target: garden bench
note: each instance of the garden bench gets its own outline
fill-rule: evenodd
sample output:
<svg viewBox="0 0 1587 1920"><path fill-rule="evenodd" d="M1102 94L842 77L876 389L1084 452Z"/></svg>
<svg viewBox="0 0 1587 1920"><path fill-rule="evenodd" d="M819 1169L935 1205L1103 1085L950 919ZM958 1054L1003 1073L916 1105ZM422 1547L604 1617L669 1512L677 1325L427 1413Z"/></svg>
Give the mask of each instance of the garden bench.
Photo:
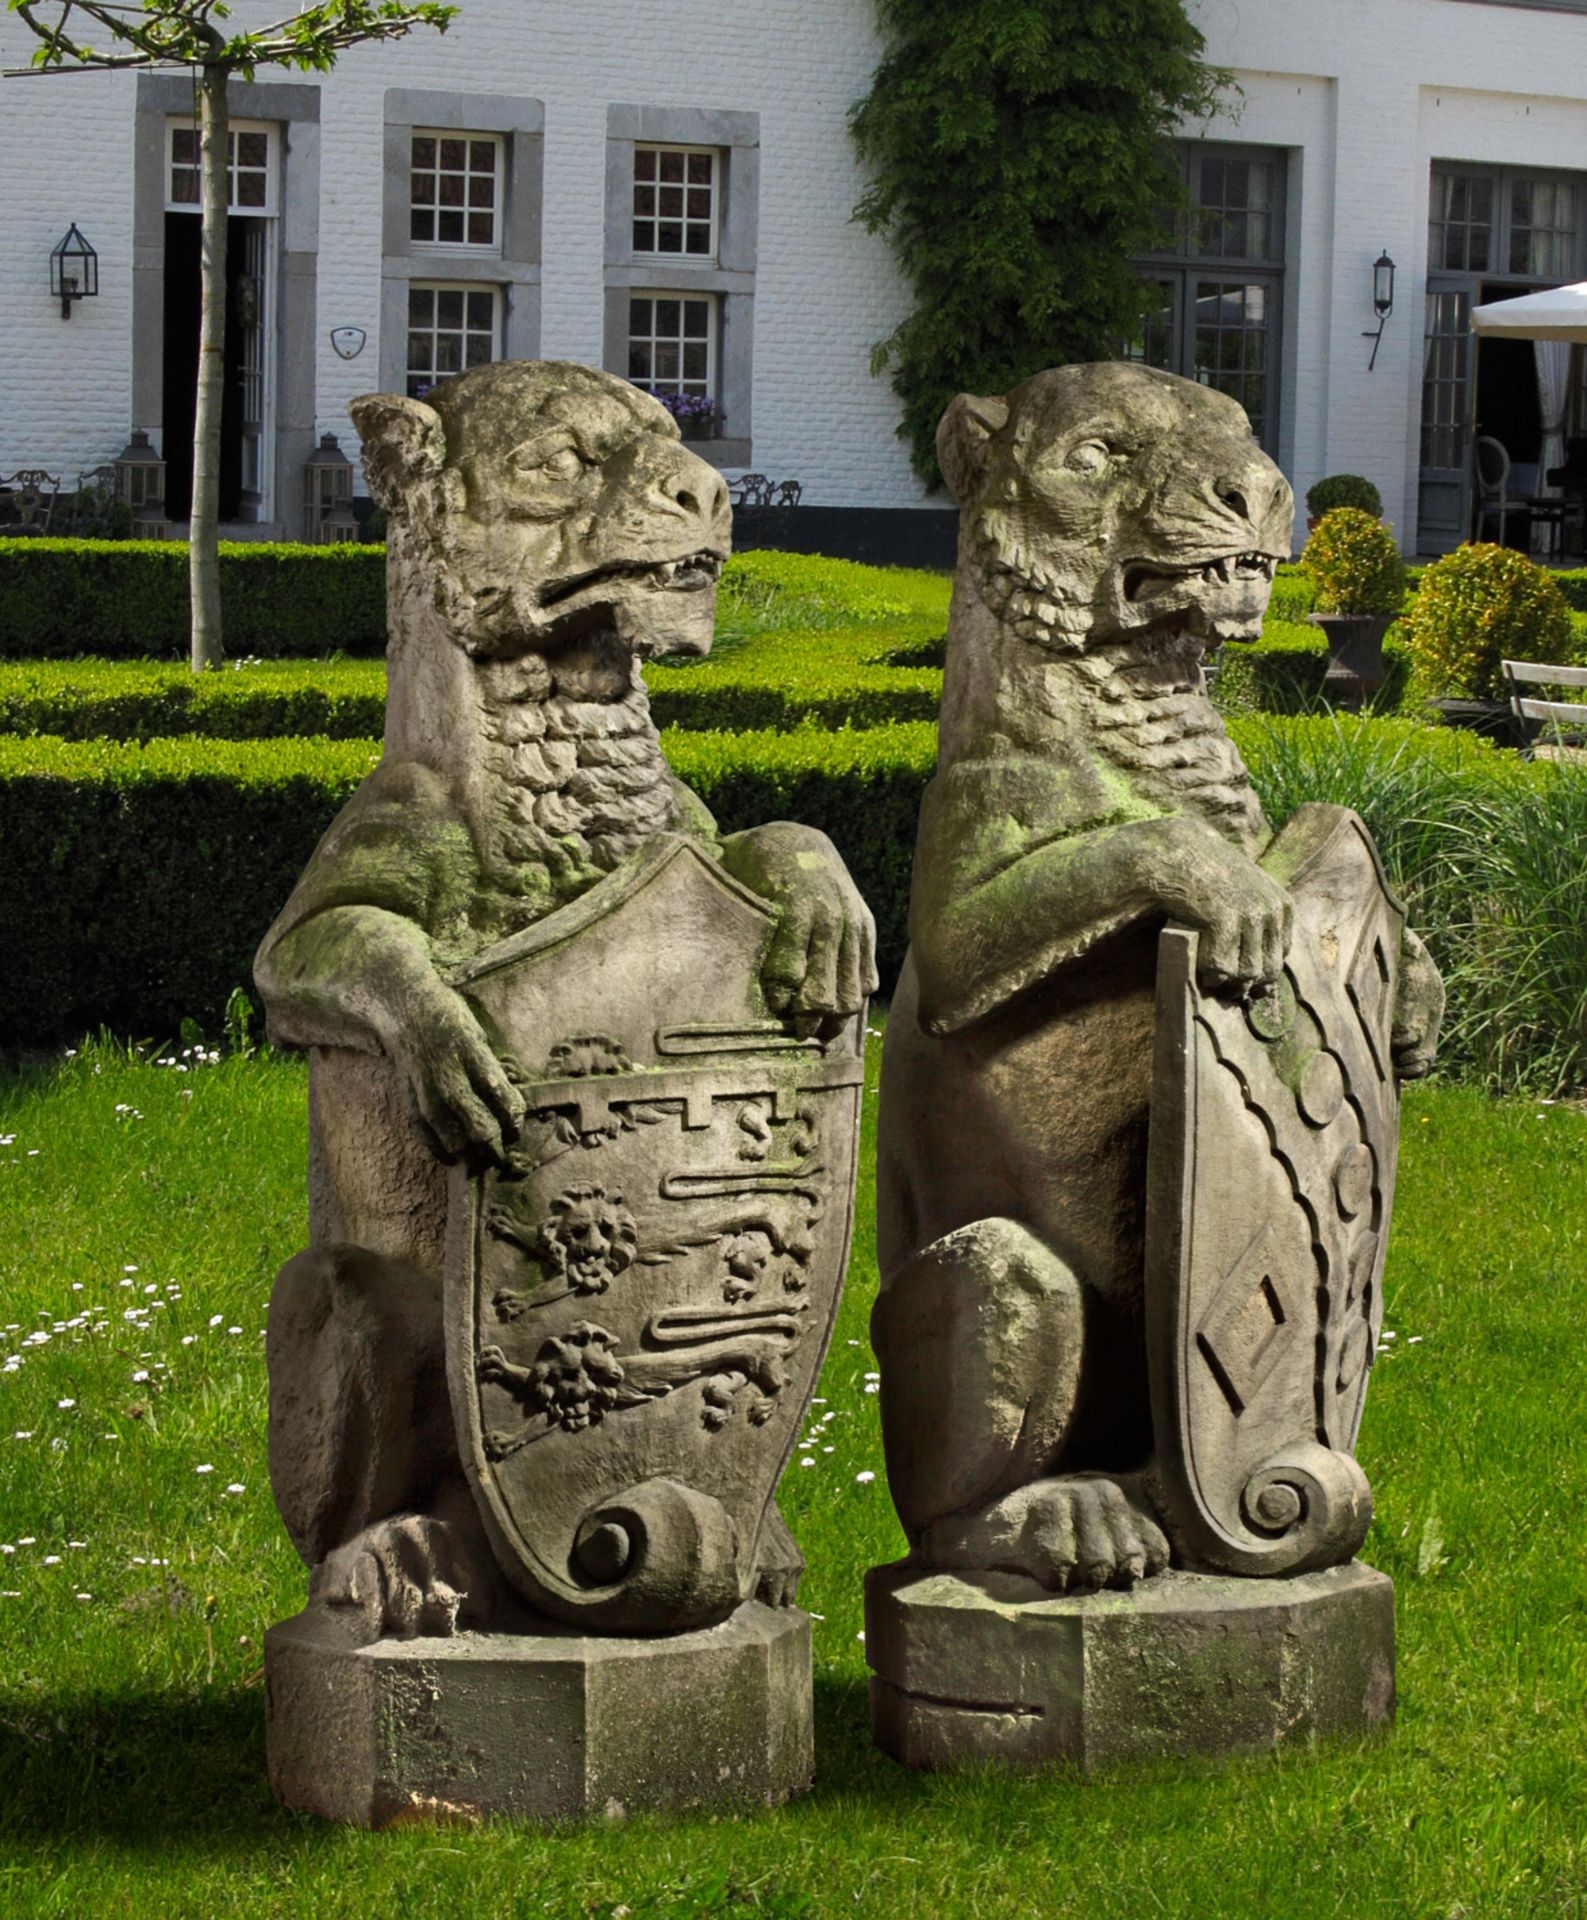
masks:
<svg viewBox="0 0 1587 1920"><path fill-rule="evenodd" d="M23 469L0 479L0 529L9 535L48 533L60 488L60 478L40 469Z"/></svg>
<svg viewBox="0 0 1587 1920"><path fill-rule="evenodd" d="M1587 747L1587 705L1579 701L1552 700L1522 692L1525 687L1587 689L1587 667L1574 667L1505 659L1501 665L1510 694L1511 706L1528 758L1557 758L1581 754Z"/></svg>

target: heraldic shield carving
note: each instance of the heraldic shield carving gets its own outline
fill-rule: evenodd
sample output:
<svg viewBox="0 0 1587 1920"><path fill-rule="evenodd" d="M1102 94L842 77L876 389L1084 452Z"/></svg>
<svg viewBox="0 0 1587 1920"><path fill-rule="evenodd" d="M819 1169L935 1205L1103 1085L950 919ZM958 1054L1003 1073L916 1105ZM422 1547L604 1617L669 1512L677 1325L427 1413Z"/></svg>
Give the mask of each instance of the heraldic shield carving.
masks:
<svg viewBox="0 0 1587 1920"><path fill-rule="evenodd" d="M759 1535L814 1387L835 1316L851 1228L864 1035L858 1018L825 1045L768 1016L757 977L775 914L689 839L661 835L575 902L472 960L454 982L478 1011L527 1101L524 1128L505 1167L452 1169L445 1283L447 1373L467 1473L502 1569L537 1610L593 1631L678 1632L722 1620L754 1591ZM635 980L635 955L648 956L643 988Z"/></svg>
<svg viewBox="0 0 1587 1920"><path fill-rule="evenodd" d="M1363 1541L1371 1515L1370 1487L1352 1454L1382 1317L1381 1279L1395 1176L1399 1100L1389 1047L1404 920L1362 821L1346 808L1316 804L1300 807L1261 861L1294 899L1294 937L1278 984L1247 1001L1205 994L1196 981L1196 933L1170 925L1160 938L1147 1217L1148 1338L1164 1519L1189 1564L1239 1574L1279 1574L1344 1562Z"/></svg>

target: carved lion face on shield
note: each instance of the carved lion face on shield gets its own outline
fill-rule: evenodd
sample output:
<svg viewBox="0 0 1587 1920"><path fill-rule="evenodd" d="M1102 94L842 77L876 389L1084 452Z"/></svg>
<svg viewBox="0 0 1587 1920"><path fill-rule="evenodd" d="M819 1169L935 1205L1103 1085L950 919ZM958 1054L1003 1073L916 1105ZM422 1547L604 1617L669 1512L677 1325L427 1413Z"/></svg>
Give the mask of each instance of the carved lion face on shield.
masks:
<svg viewBox="0 0 1587 1920"><path fill-rule="evenodd" d="M602 1292L632 1264L637 1252L637 1226L621 1195L609 1196L599 1184L571 1187L555 1199L540 1232L546 1259L580 1293Z"/></svg>

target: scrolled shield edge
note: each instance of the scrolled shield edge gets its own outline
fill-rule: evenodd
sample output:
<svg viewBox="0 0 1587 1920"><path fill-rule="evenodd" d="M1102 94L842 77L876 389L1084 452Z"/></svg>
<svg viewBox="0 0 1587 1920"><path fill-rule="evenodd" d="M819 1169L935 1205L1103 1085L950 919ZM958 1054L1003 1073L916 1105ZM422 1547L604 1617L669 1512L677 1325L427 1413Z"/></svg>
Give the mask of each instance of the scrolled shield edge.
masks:
<svg viewBox="0 0 1587 1920"><path fill-rule="evenodd" d="M1352 1451L1382 1312L1381 1280L1396 1163L1398 1096L1387 1053L1403 910L1389 889L1364 825L1348 808L1303 807L1272 843L1261 863L1287 884L1296 902L1296 934L1286 974L1301 1017L1322 1028L1315 1050L1340 1085L1328 1125L1347 1130L1347 1148L1371 1167L1368 1198L1349 1196L1372 1229L1348 1245L1338 1166L1328 1181L1308 1161L1308 1140L1330 1138L1304 1108L1311 1089L1305 1074L1291 1075L1304 1125L1298 1128L1266 1059L1279 1049L1242 1045L1243 1023L1258 1031L1257 1012L1203 994L1196 980L1196 930L1171 924L1160 936L1154 1074L1148 1158L1146 1324L1156 1447L1152 1478L1181 1564L1248 1576L1297 1573L1348 1561L1364 1539L1372 1513L1370 1487ZM1287 1185L1293 1208L1261 1221L1209 1299L1206 1223L1218 1219L1220 1195L1206 1193L1197 1142L1242 1106L1250 1184ZM1263 1410L1272 1442L1220 1488L1208 1478L1209 1433L1226 1411L1206 1385L1215 1377L1234 1416L1244 1411L1241 1394L1282 1393L1287 1374L1269 1353L1286 1321L1288 1405ZM1271 1319L1264 1348L1240 1337L1253 1312L1244 1302L1266 1298ZM1219 1368L1216 1336L1232 1323L1229 1345L1247 1369ZM1375 1007L1357 989L1364 953L1374 966ZM1225 1191L1222 1200L1232 1213L1249 1201Z"/></svg>

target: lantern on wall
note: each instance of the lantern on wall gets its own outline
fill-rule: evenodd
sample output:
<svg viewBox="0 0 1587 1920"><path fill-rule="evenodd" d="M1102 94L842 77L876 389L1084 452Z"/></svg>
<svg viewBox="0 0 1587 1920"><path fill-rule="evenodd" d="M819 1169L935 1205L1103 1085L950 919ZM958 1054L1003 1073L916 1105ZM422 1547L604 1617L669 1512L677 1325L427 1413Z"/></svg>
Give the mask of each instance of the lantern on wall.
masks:
<svg viewBox="0 0 1587 1920"><path fill-rule="evenodd" d="M129 443L116 458L114 467L117 497L129 507L133 517L135 537L164 539L169 530L165 512L166 464L151 446L148 435L144 430L134 429Z"/></svg>
<svg viewBox="0 0 1587 1920"><path fill-rule="evenodd" d="M1384 250L1373 264L1372 293L1373 309L1377 324L1376 329L1364 331L1363 337L1373 340L1373 348L1368 370L1373 370L1386 319L1392 314L1394 301L1395 264Z"/></svg>
<svg viewBox="0 0 1587 1920"><path fill-rule="evenodd" d="M352 508L353 464L341 450L336 434L323 433L318 448L305 465L305 536L310 544L330 544L356 542L358 535L357 523Z"/></svg>
<svg viewBox="0 0 1587 1920"><path fill-rule="evenodd" d="M98 295L98 255L73 222L63 238L52 251L50 257L50 282L52 295L61 300L63 318L70 318L72 301Z"/></svg>

